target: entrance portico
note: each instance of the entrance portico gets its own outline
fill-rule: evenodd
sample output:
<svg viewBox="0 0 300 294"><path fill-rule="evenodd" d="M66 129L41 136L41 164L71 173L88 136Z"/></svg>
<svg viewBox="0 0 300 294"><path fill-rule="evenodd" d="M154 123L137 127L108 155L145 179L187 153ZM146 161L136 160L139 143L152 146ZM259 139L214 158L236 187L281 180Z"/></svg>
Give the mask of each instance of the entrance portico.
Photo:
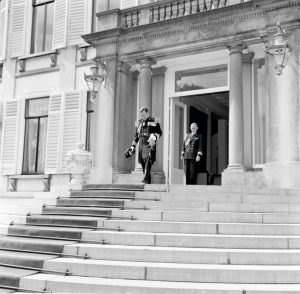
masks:
<svg viewBox="0 0 300 294"><path fill-rule="evenodd" d="M176 80L174 68L187 69L203 68L209 64L216 66L226 64L228 72L229 108L229 121L228 166L223 173L222 185L244 185L295 187L298 178L293 175L299 168L299 137L297 124L298 118L298 108L292 105L298 105L298 91L291 91L297 82L298 74L298 57L292 55L288 66L281 77L276 77L269 60L265 58L262 36L266 37L274 32L275 24L282 16L266 18L264 22L258 22L257 17L263 20L265 11L272 14L278 4L271 1L263 1L267 9L262 10L262 4L258 6L249 1L199 15L195 12L172 19L153 18L149 23L144 17L149 9L156 9L159 4L153 4L143 7L137 7L124 11L111 11L111 18L108 18L108 12L98 14L100 24L111 19L112 23L106 22L105 30L84 37L86 41L97 47L97 57L104 61L110 59L113 51L118 62L127 64L129 73L125 85L117 79L115 82L116 92L120 93L118 103L114 102L114 135L122 132L123 136L114 139L122 149L113 144L114 156L119 157L123 147L131 145L133 130L133 123L139 106L145 105L152 110L152 115L161 117L164 140L161 144L160 165L168 183L170 177L170 146L171 142L169 100L173 95ZM113 167L111 179L122 179L128 181L136 181L139 170L135 160L131 159L127 161L121 160L122 168L116 160ZM290 4L285 26L292 29L295 41L299 31L293 28L294 11ZM263 59L265 65L263 73L267 78L264 85L259 84L257 75L262 74L256 65ZM158 83L153 74L156 69L162 67L166 69L159 82L163 91L156 91ZM264 118L261 98L265 100L264 109L269 115L267 119L258 123L264 130L257 128L257 118ZM287 170L288 179L282 180L274 170L279 167ZM126 124L121 124L121 114L130 114L124 110L130 107L133 119L125 118ZM260 161L256 163L256 153L263 153L263 146L267 148L267 157L262 156ZM134 80L132 73L139 70L139 80ZM219 53L224 57L222 61L214 59ZM197 90L188 89L188 95L195 94ZM270 33L266 30L265 23L269 22ZM128 24L128 13L132 15L132 21ZM106 99L100 92L99 99ZM285 102L279 97L285 96ZM193 60L190 64L185 60ZM132 89L137 88L136 94ZM122 130L115 130L119 126ZM260 168L256 169L258 163Z"/></svg>

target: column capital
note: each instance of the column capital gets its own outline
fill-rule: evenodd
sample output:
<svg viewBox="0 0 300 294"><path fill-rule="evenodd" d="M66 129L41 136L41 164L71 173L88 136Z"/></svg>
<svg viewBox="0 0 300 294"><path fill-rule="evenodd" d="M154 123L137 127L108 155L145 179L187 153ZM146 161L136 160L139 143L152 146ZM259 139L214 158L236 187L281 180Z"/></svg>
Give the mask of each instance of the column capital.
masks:
<svg viewBox="0 0 300 294"><path fill-rule="evenodd" d="M229 54L240 53L242 53L242 50L246 49L247 47L244 42L234 42L231 44L227 45L228 51L229 49Z"/></svg>
<svg viewBox="0 0 300 294"><path fill-rule="evenodd" d="M136 61L139 65L140 63L141 68L147 67L151 67L152 65L156 64L156 61L152 58L148 57L150 58L146 58L138 59Z"/></svg>
<svg viewBox="0 0 300 294"><path fill-rule="evenodd" d="M133 71L132 70L132 75L133 79L138 79L139 73L141 73L137 70Z"/></svg>
<svg viewBox="0 0 300 294"><path fill-rule="evenodd" d="M252 61L255 54L252 52L248 52L250 53L243 54L243 57L242 62L245 63L252 64Z"/></svg>
<svg viewBox="0 0 300 294"><path fill-rule="evenodd" d="M131 67L130 65L122 61L118 61L117 66L117 70L118 72L122 72L127 74L129 71Z"/></svg>
<svg viewBox="0 0 300 294"><path fill-rule="evenodd" d="M165 66L160 66L162 67L152 68L152 75L155 76L164 76L166 71L167 71L167 67Z"/></svg>

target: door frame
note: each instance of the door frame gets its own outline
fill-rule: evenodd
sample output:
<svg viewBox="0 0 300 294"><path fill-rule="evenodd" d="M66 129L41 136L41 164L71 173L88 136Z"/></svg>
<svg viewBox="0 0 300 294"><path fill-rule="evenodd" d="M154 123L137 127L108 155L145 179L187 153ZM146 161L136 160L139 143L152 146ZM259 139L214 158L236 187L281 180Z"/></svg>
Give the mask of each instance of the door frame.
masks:
<svg viewBox="0 0 300 294"><path fill-rule="evenodd" d="M206 94L216 93L223 92L230 92L229 88L230 87L226 86L224 87L220 87L212 88L197 90L181 92L176 93L176 94L169 97L169 109L168 113L169 117L168 142L168 163L167 178L167 182L168 184L172 184L172 168L174 164L173 159L173 151L172 153L173 147L174 138L173 133L173 127L175 119L175 107L176 101L179 105L182 104L186 106L188 106L183 103L179 101L174 100L176 99L180 99L181 97L192 96L196 96ZM187 113L183 116L185 117L185 121L184 125L185 133L187 133ZM186 107L186 112L187 112L187 108ZM228 116L230 115L229 113Z"/></svg>

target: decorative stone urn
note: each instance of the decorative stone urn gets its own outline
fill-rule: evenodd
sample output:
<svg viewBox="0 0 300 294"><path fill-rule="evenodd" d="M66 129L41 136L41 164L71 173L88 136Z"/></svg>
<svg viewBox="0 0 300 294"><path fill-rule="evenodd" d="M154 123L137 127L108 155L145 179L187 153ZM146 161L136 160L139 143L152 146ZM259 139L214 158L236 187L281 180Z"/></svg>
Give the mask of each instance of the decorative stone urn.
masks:
<svg viewBox="0 0 300 294"><path fill-rule="evenodd" d="M67 167L69 170L71 174L71 180L69 186L69 190L82 190L83 184L85 184L85 182L84 175L89 174L92 163L92 156L91 152L87 151L84 150L84 144L82 143L77 143L76 148L77 149L69 151L66 155L66 161Z"/></svg>

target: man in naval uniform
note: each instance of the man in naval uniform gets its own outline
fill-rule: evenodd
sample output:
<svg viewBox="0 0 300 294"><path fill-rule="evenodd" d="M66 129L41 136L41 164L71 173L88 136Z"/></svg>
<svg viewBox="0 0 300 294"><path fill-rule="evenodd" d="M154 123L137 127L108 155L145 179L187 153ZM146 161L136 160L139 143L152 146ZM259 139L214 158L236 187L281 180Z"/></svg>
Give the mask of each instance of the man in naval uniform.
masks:
<svg viewBox="0 0 300 294"><path fill-rule="evenodd" d="M137 143L139 142L138 157L138 161L142 166L144 175L143 183L150 184L151 182L151 168L156 159L156 142L158 137L161 137L162 133L160 125L158 119L151 117L149 114L148 108L142 107L140 110L140 119L136 123L136 131L134 140L131 147L125 151L125 158L132 156L134 154Z"/></svg>
<svg viewBox="0 0 300 294"><path fill-rule="evenodd" d="M195 185L197 180L197 165L196 163L200 161L202 154L202 136L197 133L198 127L196 123L192 123L190 127L191 133L187 135L183 143L183 147L181 155L181 158L184 159L184 167L186 178L186 184L189 185L187 184Z"/></svg>

